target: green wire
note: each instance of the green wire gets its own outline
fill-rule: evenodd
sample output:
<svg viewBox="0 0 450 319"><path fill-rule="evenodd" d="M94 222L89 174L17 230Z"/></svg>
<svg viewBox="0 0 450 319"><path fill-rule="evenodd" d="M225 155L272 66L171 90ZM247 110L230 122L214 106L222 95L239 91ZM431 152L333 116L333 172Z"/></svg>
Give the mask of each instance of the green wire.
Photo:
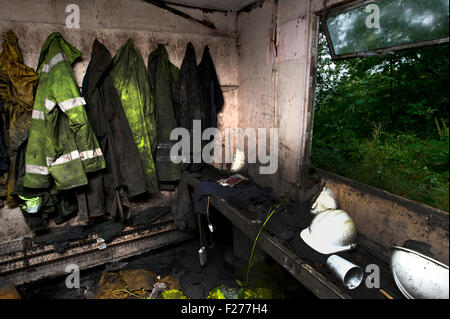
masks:
<svg viewBox="0 0 450 319"><path fill-rule="evenodd" d="M298 183L300 179L300 173L299 175L296 184L291 184L291 185L290 189L286 192L282 198L278 203L273 205L269 210L269 212L268 216L263 224L260 229L255 239L253 244L249 262L247 270L246 278L244 287L244 291L247 289L249 273L253 264L254 252L260 235L263 229L273 214L278 211L280 207L284 204L289 197L289 195L294 188L298 187Z"/></svg>
<svg viewBox="0 0 450 319"><path fill-rule="evenodd" d="M261 227L254 241L252 249L248 267L247 271L245 284L244 286L244 290L247 289L249 273L252 265L253 265L254 252L256 247L256 244L263 229L266 224L272 215L278 210L281 205L281 203L279 203L272 206L269 211L269 214L265 221Z"/></svg>

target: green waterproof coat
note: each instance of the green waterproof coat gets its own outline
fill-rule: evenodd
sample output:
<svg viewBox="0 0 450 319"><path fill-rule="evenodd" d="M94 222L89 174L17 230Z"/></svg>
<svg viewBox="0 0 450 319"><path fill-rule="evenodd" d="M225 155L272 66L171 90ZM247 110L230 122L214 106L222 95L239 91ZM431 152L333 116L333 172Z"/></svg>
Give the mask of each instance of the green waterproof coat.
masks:
<svg viewBox="0 0 450 319"><path fill-rule="evenodd" d="M179 74L179 69L172 64L169 60L167 51L164 45L160 44L149 56L148 61L148 72L150 85L155 101L155 108L157 127L157 138L158 142L156 152L156 168L158 180L160 183L160 187L165 187L164 183L169 182L174 182L180 180L180 165L173 163L170 159L170 151L171 147L175 142L170 140L170 132L177 127L176 115L178 111L174 98L176 91Z"/></svg>
<svg viewBox="0 0 450 319"><path fill-rule="evenodd" d="M24 186L30 188L48 188L54 182L58 190L65 190L87 184L86 173L96 171L105 168L105 161L98 142L88 120L84 107L85 101L78 88L71 65L75 60L81 56L81 52L64 40L60 33L52 33L47 39L42 48L37 69L39 76L39 82L34 103L28 143L26 151L25 164L26 170L24 178Z"/></svg>
<svg viewBox="0 0 450 319"><path fill-rule="evenodd" d="M128 199L146 192L146 184L139 154L117 91L114 86L113 81L109 73L112 57L107 48L95 38L92 48L91 60L86 73L83 85L83 94L87 101L86 109L90 122L100 144L107 165L106 169L94 174L88 174L89 183L86 195L88 211L88 217L100 216L106 212L115 217L122 209L122 201L125 205ZM80 219L86 216L80 211Z"/></svg>
<svg viewBox="0 0 450 319"><path fill-rule="evenodd" d="M123 47L121 47L115 55L110 73L113 79L114 85L118 92L136 145L138 149L140 158L145 176L146 187L148 192L158 192L158 184L153 157L153 152L156 151L157 139L157 128L155 119L154 102L150 87L144 62L140 53L130 38Z"/></svg>
<svg viewBox="0 0 450 319"><path fill-rule="evenodd" d="M13 31L8 31L5 35L3 43L3 50L0 54L0 99L2 100L8 129L8 133L5 137L5 141L9 147L8 149L9 165L7 188L7 204L10 206L16 206L16 198L12 195L16 187L17 159L19 150L27 140L29 132L35 92L38 81L38 76L34 70L24 64L22 54L18 44L18 39Z"/></svg>

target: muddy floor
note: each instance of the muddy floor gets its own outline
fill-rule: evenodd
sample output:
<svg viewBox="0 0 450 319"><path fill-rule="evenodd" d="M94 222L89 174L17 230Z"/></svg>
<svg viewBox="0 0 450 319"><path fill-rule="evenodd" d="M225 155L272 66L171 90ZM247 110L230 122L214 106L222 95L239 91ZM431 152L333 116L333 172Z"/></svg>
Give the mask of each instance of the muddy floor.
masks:
<svg viewBox="0 0 450 319"><path fill-rule="evenodd" d="M98 295L100 281L104 272L115 273L126 270L144 269L155 273L161 277L170 276L176 280L185 296L194 299L205 299L211 290L221 285L225 285L230 288L239 287L239 283L244 283L248 265L246 261L235 256L233 248L232 226L226 219L217 219L217 231L213 239L213 246L208 249L208 260L205 266L200 265L198 256L199 240L195 239L183 243L154 250L147 253L117 262L105 264L94 268L80 271L80 288L74 288L70 289L66 287L66 277L61 277L43 280L17 287L21 297L25 299L95 299ZM269 288L274 299L315 299L314 295L299 283L295 278L276 263L273 259L260 251L256 254L255 264L250 272L248 288ZM137 298L130 295L129 299Z"/></svg>

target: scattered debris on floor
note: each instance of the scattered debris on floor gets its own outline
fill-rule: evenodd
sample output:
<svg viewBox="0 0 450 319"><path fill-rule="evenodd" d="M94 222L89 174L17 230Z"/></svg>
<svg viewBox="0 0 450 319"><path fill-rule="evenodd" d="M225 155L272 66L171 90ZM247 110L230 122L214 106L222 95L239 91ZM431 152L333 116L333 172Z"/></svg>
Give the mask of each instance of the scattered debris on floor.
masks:
<svg viewBox="0 0 450 319"><path fill-rule="evenodd" d="M2 282L0 279L0 299L21 299L21 298L14 285L8 282Z"/></svg>
<svg viewBox="0 0 450 319"><path fill-rule="evenodd" d="M57 278L28 284L20 287L24 299L42 298L47 299L219 299L231 299L242 298L261 299L294 297L295 294L301 294L311 298L311 294L277 264L268 257L258 253L251 275L251 280L247 289L243 289L242 283L246 273L248 264L235 256L231 242L217 243L215 247L210 249L208 262L204 267L200 266L197 254L198 244L197 240L192 240L173 247L165 248L118 262L110 263L93 269L80 272L80 288L68 289L65 284L65 278Z"/></svg>

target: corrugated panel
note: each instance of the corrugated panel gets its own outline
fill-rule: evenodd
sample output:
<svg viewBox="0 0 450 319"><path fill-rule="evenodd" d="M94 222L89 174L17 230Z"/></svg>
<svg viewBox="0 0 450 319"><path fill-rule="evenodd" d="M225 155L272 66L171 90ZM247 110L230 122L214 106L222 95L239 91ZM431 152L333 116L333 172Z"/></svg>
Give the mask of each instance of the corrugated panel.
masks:
<svg viewBox="0 0 450 319"><path fill-rule="evenodd" d="M11 282L17 285L45 278L54 277L65 273L65 267L70 264L76 264L81 269L88 268L140 254L150 250L192 238L194 234L179 231L174 224L173 219L161 220L151 224L133 228L128 227L107 243L105 249L98 249L102 243L97 242L96 234L80 240L70 241L64 253L56 253L52 245L28 243L20 241L0 244L0 277L6 278Z"/></svg>

